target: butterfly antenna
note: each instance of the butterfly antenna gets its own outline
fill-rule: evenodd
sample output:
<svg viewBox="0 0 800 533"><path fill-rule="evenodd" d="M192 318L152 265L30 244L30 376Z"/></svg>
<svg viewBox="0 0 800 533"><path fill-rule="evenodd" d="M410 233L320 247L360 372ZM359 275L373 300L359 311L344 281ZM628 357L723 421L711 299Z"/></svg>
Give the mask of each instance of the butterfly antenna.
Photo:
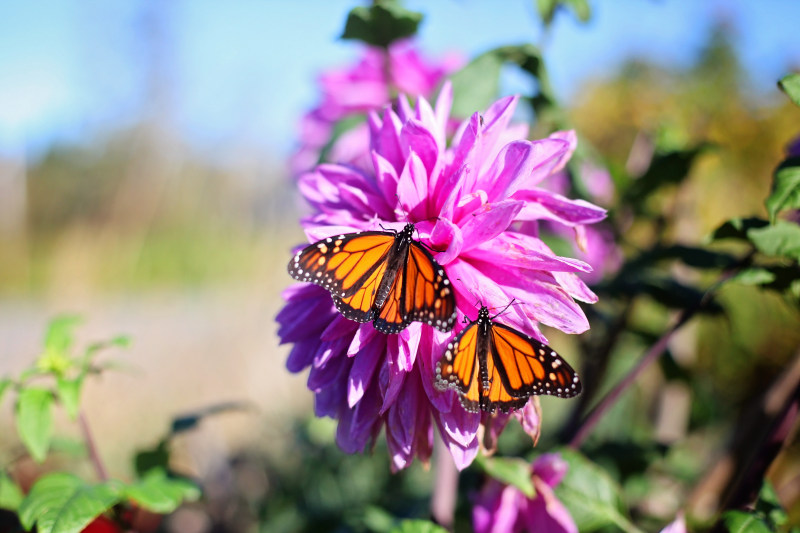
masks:
<svg viewBox="0 0 800 533"><path fill-rule="evenodd" d="M408 214L403 207L399 197L399 194L395 193L398 205L404 216L405 221L409 223L409 216Z"/></svg>
<svg viewBox="0 0 800 533"><path fill-rule="evenodd" d="M492 317L492 319L496 318L506 312L507 309L516 303L516 299L512 299L512 301L507 304L502 310Z"/></svg>

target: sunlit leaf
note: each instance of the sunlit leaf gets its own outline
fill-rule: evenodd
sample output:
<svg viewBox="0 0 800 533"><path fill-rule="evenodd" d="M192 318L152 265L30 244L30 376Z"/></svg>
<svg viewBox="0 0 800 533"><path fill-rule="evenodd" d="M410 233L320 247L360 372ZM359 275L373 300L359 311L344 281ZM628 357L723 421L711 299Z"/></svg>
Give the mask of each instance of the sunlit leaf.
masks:
<svg viewBox="0 0 800 533"><path fill-rule="evenodd" d="M164 469L158 468L149 472L138 482L128 486L123 489L125 496L136 502L140 507L156 513L165 514L172 512L185 501L196 501L200 496L200 489L188 480L168 477Z"/></svg>
<svg viewBox="0 0 800 533"><path fill-rule="evenodd" d="M90 485L74 475L63 473L52 473L44 476L38 480L20 506L19 515L21 523L29 530L36 523L38 533L78 533L95 518L112 507L121 498L118 486L113 483Z"/></svg>
<svg viewBox="0 0 800 533"><path fill-rule="evenodd" d="M0 509L17 510L24 496L21 490L13 480L4 472L0 472Z"/></svg>
<svg viewBox="0 0 800 533"><path fill-rule="evenodd" d="M775 172L773 182L772 191L765 202L771 221L775 221L778 213L782 210L787 209L800 209L800 157L793 157L782 162Z"/></svg>
<svg viewBox="0 0 800 533"><path fill-rule="evenodd" d="M568 9L573 12L578 19L582 22L586 22L591 17L591 10L587 0L536 0L535 5L540 16L545 25L551 24L559 7L563 7Z"/></svg>
<svg viewBox="0 0 800 533"><path fill-rule="evenodd" d="M800 106L800 74L794 73L795 74L790 74L781 79L778 83L779 86L796 105Z"/></svg>
<svg viewBox="0 0 800 533"><path fill-rule="evenodd" d="M83 382L83 375L73 379L61 378L57 378L57 388L59 399L70 417L76 419L79 411L80 403L80 395Z"/></svg>
<svg viewBox="0 0 800 533"><path fill-rule="evenodd" d="M785 257L796 261L800 261L800 225L786 221L779 220L773 225L757 229L752 229L747 232L748 236L759 251L767 255Z"/></svg>
<svg viewBox="0 0 800 533"><path fill-rule="evenodd" d="M762 285L772 283L775 279L775 274L764 268L749 268L741 271L734 276L730 281L736 281L743 284L750 285Z"/></svg>
<svg viewBox="0 0 800 533"><path fill-rule="evenodd" d="M432 522L425 520L421 520L404 520L390 533L447 533L447 530Z"/></svg>
<svg viewBox="0 0 800 533"><path fill-rule="evenodd" d="M620 488L605 471L574 450L565 449L560 451L562 457L569 464L569 468L563 480L554 490L560 501L566 506L580 531L589 532L607 528L614 526L628 533L640 533L639 529L624 515Z"/></svg>
<svg viewBox="0 0 800 533"><path fill-rule="evenodd" d="M722 516L722 520L725 526L730 533L768 533L772 531L766 523L761 518L756 515L742 511L727 511Z"/></svg>
<svg viewBox="0 0 800 533"><path fill-rule="evenodd" d="M470 117L474 112L485 110L497 97L499 86L499 78L503 61L501 57L494 51L490 51L478 56L460 70L454 73L451 77L453 93L452 115L459 117Z"/></svg>
<svg viewBox="0 0 800 533"><path fill-rule="evenodd" d="M504 484L513 486L517 488L530 498L534 497L536 493L531 477L531 464L521 459L496 457L486 458L480 455L476 459L476 463L483 469L486 474Z"/></svg>
<svg viewBox="0 0 800 533"><path fill-rule="evenodd" d="M423 14L405 9L397 1L383 0L374 3L369 7L358 6L349 11L342 38L359 40L371 45L386 48L393 42L416 34L419 25L423 18Z"/></svg>
<svg viewBox="0 0 800 533"><path fill-rule="evenodd" d="M52 412L53 396L50 390L42 388L26 387L19 392L16 409L16 420L18 432L22 441L34 459L39 462L44 461L52 438Z"/></svg>
<svg viewBox="0 0 800 533"><path fill-rule="evenodd" d="M66 352L72 345L74 338L74 329L82 320L79 316L73 315L63 315L55 318L49 323L45 338L45 349L49 351Z"/></svg>

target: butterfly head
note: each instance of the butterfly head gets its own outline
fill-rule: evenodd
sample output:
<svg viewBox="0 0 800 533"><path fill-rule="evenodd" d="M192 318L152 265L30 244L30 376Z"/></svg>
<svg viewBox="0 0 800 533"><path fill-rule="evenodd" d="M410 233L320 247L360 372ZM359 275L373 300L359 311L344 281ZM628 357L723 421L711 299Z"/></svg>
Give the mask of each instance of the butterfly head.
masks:
<svg viewBox="0 0 800 533"><path fill-rule="evenodd" d="M488 321L490 318L490 313L489 308L483 305L482 304L478 315L477 321L481 322L484 321Z"/></svg>
<svg viewBox="0 0 800 533"><path fill-rule="evenodd" d="M413 237L415 229L415 225L412 223L407 223L397 237L407 240L411 240Z"/></svg>

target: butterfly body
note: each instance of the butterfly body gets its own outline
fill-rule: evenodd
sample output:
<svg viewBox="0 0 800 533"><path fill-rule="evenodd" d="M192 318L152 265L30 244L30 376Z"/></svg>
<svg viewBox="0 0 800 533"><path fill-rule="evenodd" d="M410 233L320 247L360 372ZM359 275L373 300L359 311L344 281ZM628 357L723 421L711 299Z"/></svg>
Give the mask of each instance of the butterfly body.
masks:
<svg viewBox="0 0 800 533"><path fill-rule="evenodd" d="M578 395L582 388L576 372L550 347L510 327L493 321L486 306L482 306L477 319L471 322L448 344L445 352L436 366L436 385L440 390L453 389L457 391L462 405L470 412L499 410L505 412L523 407L530 396L544 394L567 398Z"/></svg>
<svg viewBox="0 0 800 533"><path fill-rule="evenodd" d="M444 270L413 236L415 225L409 223L400 231L369 231L339 235L318 241L298 252L288 266L289 274L297 280L318 284L331 292L336 307L346 318L363 323L372 321L375 328L382 333L397 333L414 321L424 322L443 331L451 331L456 317L454 292Z"/></svg>

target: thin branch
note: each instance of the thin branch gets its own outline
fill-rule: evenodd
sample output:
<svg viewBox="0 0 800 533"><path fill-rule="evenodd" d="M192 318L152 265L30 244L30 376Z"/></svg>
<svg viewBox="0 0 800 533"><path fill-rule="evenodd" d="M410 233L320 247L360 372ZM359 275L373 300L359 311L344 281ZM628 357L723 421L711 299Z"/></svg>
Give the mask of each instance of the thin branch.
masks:
<svg viewBox="0 0 800 533"><path fill-rule="evenodd" d="M83 411L79 411L78 420L88 451L90 460L100 481L108 481L108 475L104 465L100 457L94 440L89 427L88 422Z"/></svg>

